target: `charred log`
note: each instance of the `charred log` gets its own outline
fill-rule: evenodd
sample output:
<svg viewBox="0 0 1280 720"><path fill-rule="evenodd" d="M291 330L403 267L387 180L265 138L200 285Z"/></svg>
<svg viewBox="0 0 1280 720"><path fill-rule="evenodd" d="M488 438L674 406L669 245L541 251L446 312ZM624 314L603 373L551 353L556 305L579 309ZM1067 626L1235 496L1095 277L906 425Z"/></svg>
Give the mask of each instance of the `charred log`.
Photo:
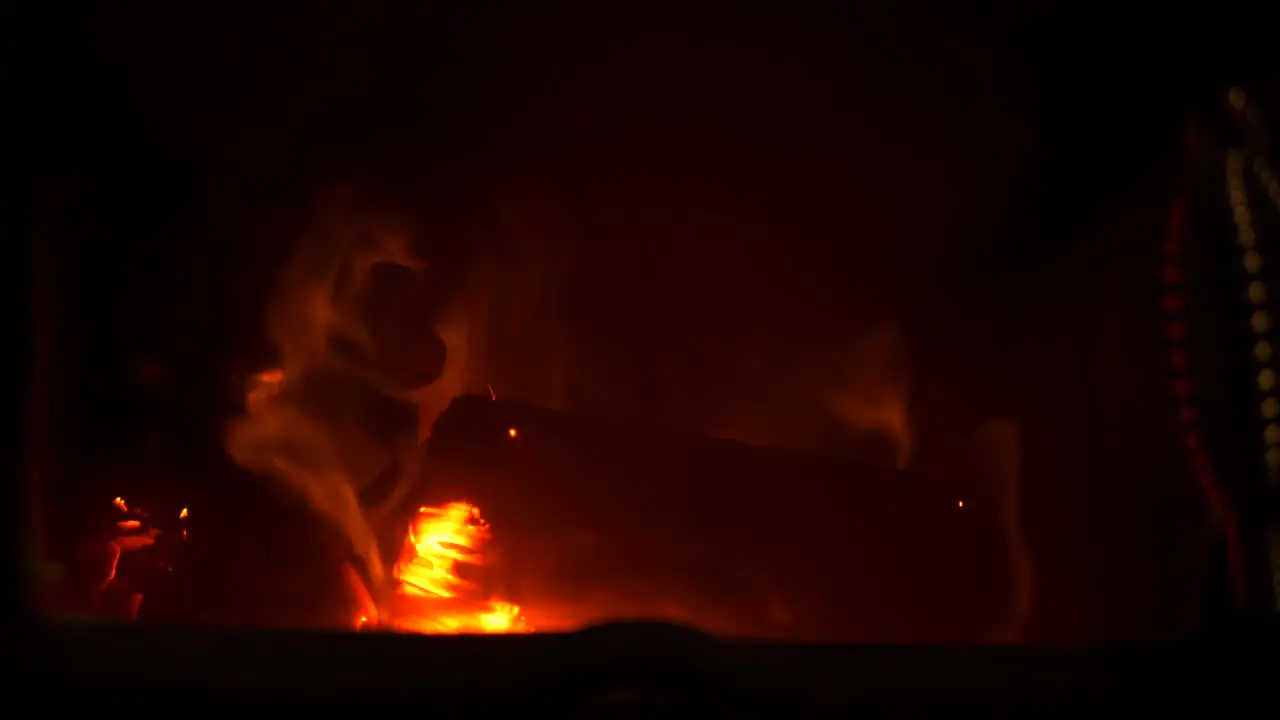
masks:
<svg viewBox="0 0 1280 720"><path fill-rule="evenodd" d="M841 641L977 641L1009 611L1012 590L998 510L974 473L939 475L865 468L840 461L578 417L517 403L468 396L457 400L437 422L427 453L428 474L415 503L436 503L463 497L481 506L495 530L495 584L523 605L538 628L622 618L648 618L686 622L713 632Z"/></svg>

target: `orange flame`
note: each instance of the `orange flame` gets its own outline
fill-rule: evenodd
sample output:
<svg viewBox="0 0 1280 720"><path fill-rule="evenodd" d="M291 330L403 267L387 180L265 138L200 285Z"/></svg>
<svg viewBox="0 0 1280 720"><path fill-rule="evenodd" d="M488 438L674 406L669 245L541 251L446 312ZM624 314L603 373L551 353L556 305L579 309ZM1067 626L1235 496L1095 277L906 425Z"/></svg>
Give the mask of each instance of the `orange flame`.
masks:
<svg viewBox="0 0 1280 720"><path fill-rule="evenodd" d="M128 512L128 508L125 502L122 497L116 496L113 501L113 504L122 511Z"/></svg>
<svg viewBox="0 0 1280 720"><path fill-rule="evenodd" d="M530 630L517 605L497 598L480 599L476 597L479 590L477 583L461 576L459 572L464 565L484 566L483 546L491 536L490 527L473 504L459 501L439 507L422 507L410 524L409 532L401 557L394 570L403 607L392 624L403 630L437 634L518 632Z"/></svg>
<svg viewBox="0 0 1280 720"><path fill-rule="evenodd" d="M275 395L282 389L285 379L284 370L273 368L261 372L252 377L245 397L246 409L252 412L260 408L267 400Z"/></svg>

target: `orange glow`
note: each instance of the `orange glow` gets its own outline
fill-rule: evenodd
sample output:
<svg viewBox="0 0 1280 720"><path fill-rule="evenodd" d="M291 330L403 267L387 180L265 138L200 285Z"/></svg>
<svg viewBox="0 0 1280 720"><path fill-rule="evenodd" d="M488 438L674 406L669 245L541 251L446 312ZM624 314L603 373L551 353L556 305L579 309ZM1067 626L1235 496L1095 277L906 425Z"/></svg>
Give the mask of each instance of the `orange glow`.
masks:
<svg viewBox="0 0 1280 720"><path fill-rule="evenodd" d="M137 520L129 520L125 521L117 522L117 527L123 530L135 530L141 528L141 522Z"/></svg>
<svg viewBox="0 0 1280 720"><path fill-rule="evenodd" d="M356 606L356 613L354 625L354 629L359 630L368 625L376 625L378 618L378 610L365 584L353 566L347 564L345 568L345 576L347 584L355 600Z"/></svg>
<svg viewBox="0 0 1280 720"><path fill-rule="evenodd" d="M245 399L247 409L251 412L261 407L265 401L275 395L282 389L285 379L284 371L278 368L264 371L259 373L252 378Z"/></svg>
<svg viewBox="0 0 1280 720"><path fill-rule="evenodd" d="M964 502L961 500L957 502L957 508L963 508L964 506Z"/></svg>
<svg viewBox="0 0 1280 720"><path fill-rule="evenodd" d="M509 437L514 438L518 437L518 432L516 428L512 427L513 428L509 428L507 432Z"/></svg>
<svg viewBox="0 0 1280 720"><path fill-rule="evenodd" d="M125 512L128 512L128 508L125 502L122 498L118 496L114 498L113 503L116 507Z"/></svg>
<svg viewBox="0 0 1280 720"><path fill-rule="evenodd" d="M465 578L459 573L464 566L480 567L484 565L483 547L490 537L490 528L474 505L460 501L437 507L422 507L410 524L408 537L394 572L397 582L398 605L392 625L398 629L415 632L441 634L526 632L531 630L517 605L498 598L485 596L475 580Z"/></svg>
<svg viewBox="0 0 1280 720"><path fill-rule="evenodd" d="M188 516L188 509L184 507L181 510L179 514L179 519L186 519Z"/></svg>

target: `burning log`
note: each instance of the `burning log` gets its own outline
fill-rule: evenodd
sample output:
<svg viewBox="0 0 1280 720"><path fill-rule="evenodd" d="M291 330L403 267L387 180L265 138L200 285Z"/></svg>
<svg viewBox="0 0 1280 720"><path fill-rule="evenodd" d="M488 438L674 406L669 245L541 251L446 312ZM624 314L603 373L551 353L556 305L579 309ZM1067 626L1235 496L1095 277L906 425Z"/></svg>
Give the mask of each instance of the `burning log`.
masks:
<svg viewBox="0 0 1280 720"><path fill-rule="evenodd" d="M178 523L156 522L147 512L126 502L123 497L115 497L108 511L104 508L98 522L90 523L78 541L70 573L56 593L57 598L47 609L53 616L105 620L136 620L144 601L165 584L157 579L171 572L180 546L188 536L185 529L186 508L173 514Z"/></svg>
<svg viewBox="0 0 1280 720"><path fill-rule="evenodd" d="M978 641L1009 612L1013 594L998 506L980 475L968 471L942 474L870 469L831 458L804 455L601 421L483 397L460 397L438 421L427 451L428 484L418 500L443 501L464 497L483 508L494 529L488 583L520 602L538 630L570 629L586 622L628 618L652 618L688 622L713 632L841 641Z"/></svg>

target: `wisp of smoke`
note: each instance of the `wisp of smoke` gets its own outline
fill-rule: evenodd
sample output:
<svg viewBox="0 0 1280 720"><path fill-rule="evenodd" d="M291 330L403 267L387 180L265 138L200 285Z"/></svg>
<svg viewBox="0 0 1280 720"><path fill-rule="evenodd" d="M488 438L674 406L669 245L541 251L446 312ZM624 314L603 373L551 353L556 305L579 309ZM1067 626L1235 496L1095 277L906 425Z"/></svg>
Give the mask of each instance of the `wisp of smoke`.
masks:
<svg viewBox="0 0 1280 720"><path fill-rule="evenodd" d="M898 469L906 468L912 454L912 438L908 412L908 395L912 378L910 365L899 333L891 326L885 326L867 335L855 350L840 381L830 389L825 399L826 408L845 428L851 436L867 433L879 434L891 442L894 448L895 464Z"/></svg>
<svg viewBox="0 0 1280 720"><path fill-rule="evenodd" d="M992 420L981 426L975 436L976 461L993 484L994 496L999 504L999 514L1013 586L1013 594L1010 611L1002 623L993 630L990 640L997 642L1019 642L1025 639L1026 626L1032 612L1035 589L1035 571L1029 546L1023 533L1020 508L1021 452L1018 427L1010 420Z"/></svg>
<svg viewBox="0 0 1280 720"><path fill-rule="evenodd" d="M302 238L284 272L268 313L267 330L281 360L271 392L258 392L247 405L246 414L229 424L225 440L227 450L242 466L279 480L302 496L346 534L356 555L362 558L375 590L386 576L375 535L359 501L359 491L399 461L411 468L414 458L395 458L394 454L415 454L412 447L388 442L358 414L362 407L376 407L379 398L409 403L407 391L367 361L376 354L370 334L357 309L376 265L387 263L418 270L423 266L408 252L408 234L403 228L369 223L371 218L355 215L355 197L348 188L326 196L317 223Z"/></svg>

